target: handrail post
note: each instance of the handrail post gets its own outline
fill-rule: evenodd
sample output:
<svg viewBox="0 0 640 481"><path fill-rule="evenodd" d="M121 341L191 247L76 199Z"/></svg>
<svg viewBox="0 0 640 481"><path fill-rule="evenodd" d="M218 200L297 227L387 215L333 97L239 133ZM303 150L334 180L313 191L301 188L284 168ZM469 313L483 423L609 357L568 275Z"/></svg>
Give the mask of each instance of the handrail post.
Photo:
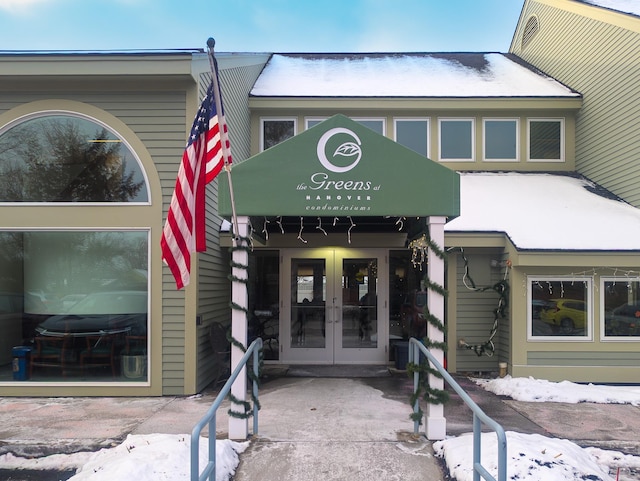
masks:
<svg viewBox="0 0 640 481"><path fill-rule="evenodd" d="M480 481L480 474L475 468L476 466L481 464L481 423L479 418L474 411L473 416L473 459L472 461L474 469L473 470L473 481Z"/></svg>
<svg viewBox="0 0 640 481"><path fill-rule="evenodd" d="M419 357L419 349L415 345L410 343L409 346L409 355L408 359L409 363L418 363ZM414 423L414 434L418 434L421 420L417 419L417 415L420 411L419 404L419 398L416 398L413 408L414 416L415 416ZM413 374L414 393L418 392L420 374L419 370L415 370Z"/></svg>
<svg viewBox="0 0 640 481"><path fill-rule="evenodd" d="M263 342L261 338L257 338L256 341L258 341L259 339L258 348L253 350L253 370L254 374L253 379L253 398L256 399L258 398L259 383L260 357L260 353L262 349ZM253 434L254 436L258 434L258 420L259 406L254 401L253 412Z"/></svg>
<svg viewBox="0 0 640 481"><path fill-rule="evenodd" d="M502 426L485 414L482 410L460 386L434 356L421 342L414 338L409 339L410 346L409 355L410 360L414 359L414 354L418 357L421 351L442 376L444 380L453 388L463 401L473 412L473 481L480 481L480 477L490 481L497 481L481 464L481 450L482 422L496 433L498 444L498 481L507 481L507 441L505 432ZM414 381L414 395L417 391L417 387Z"/></svg>
<svg viewBox="0 0 640 481"><path fill-rule="evenodd" d="M254 419L254 435L258 430L258 407L257 403L259 383L258 379L260 359L260 353L263 343L261 338L256 338L248 348L218 394L207 412L194 427L191 434L190 457L190 467L191 481L215 481L216 477L216 413L222 402L226 398L239 375L245 375L247 361L253 354L253 370L256 375L253 381L254 407L253 411ZM199 458L200 434L207 424L209 428L209 443L208 450L209 460L202 474L200 473Z"/></svg>

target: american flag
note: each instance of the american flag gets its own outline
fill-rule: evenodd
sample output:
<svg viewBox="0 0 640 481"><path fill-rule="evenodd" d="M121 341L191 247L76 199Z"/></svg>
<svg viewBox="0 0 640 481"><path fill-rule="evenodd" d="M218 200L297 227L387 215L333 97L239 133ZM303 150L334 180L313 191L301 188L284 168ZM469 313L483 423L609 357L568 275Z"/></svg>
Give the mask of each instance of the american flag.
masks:
<svg viewBox="0 0 640 481"><path fill-rule="evenodd" d="M191 253L206 251L205 224L205 185L212 181L225 165L231 163L228 135L223 108L220 116L216 110L216 93L221 106L220 92L216 92L218 82L212 81L195 118L181 162L161 241L162 257L172 272L178 290L189 284L190 276Z"/></svg>

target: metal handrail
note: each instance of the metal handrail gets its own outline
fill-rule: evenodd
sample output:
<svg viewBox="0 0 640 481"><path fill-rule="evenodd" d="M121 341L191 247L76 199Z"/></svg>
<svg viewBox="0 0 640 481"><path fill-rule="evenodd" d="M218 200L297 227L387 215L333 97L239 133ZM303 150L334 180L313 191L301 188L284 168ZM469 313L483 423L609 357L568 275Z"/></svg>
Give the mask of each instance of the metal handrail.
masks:
<svg viewBox="0 0 640 481"><path fill-rule="evenodd" d="M486 415L436 359L430 351L416 338L410 338L408 362L419 364L413 360L418 359L421 351L436 370L442 375L444 379L458 394L473 413L473 481L479 481L481 476L486 480L497 481L481 464L481 429L483 423L492 429L497 435L498 447L498 481L506 481L507 477L507 443L505 431L501 425ZM414 394L417 390L420 373L414 371ZM414 425L414 433L417 434L419 429L419 421L415 420ZM419 412L419 400L415 400L414 413Z"/></svg>
<svg viewBox="0 0 640 481"><path fill-rule="evenodd" d="M215 481L216 455L216 413L221 404L229 393L234 382L253 354L253 395L254 399L258 399L259 353L262 348L263 343L261 338L257 338L251 344L222 388L208 411L194 427L191 436L190 456L191 470L191 481ZM199 448L200 434L207 424L209 428L209 446L208 453L209 457L208 462L202 473L199 473ZM253 435L258 434L258 404L254 401L253 412Z"/></svg>

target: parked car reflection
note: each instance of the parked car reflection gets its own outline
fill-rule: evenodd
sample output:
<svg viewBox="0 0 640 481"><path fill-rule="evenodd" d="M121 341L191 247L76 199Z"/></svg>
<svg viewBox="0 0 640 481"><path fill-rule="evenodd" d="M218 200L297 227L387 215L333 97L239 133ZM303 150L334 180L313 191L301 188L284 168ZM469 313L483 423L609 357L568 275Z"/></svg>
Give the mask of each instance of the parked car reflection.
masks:
<svg viewBox="0 0 640 481"><path fill-rule="evenodd" d="M135 335L146 334L147 308L147 291L111 291L109 292L97 292L88 295L70 307L66 313L48 317L35 328L40 335L51 336L62 335L81 336L125 332Z"/></svg>
<svg viewBox="0 0 640 481"><path fill-rule="evenodd" d="M584 300L566 299L550 299L548 308L543 308L540 312L540 319L554 327L559 329L562 335L582 335L585 333L586 319L586 304Z"/></svg>
<svg viewBox="0 0 640 481"><path fill-rule="evenodd" d="M608 317L607 317L605 327L605 334L608 336L636 336L640 335L640 302L636 302L637 303L624 304L613 309Z"/></svg>

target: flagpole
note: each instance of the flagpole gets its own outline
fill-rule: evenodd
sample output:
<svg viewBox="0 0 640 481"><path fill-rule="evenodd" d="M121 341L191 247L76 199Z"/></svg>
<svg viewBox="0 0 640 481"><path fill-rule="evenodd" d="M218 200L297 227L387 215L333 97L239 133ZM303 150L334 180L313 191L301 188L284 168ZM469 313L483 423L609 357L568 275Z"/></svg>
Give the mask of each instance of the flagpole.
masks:
<svg viewBox="0 0 640 481"><path fill-rule="evenodd" d="M233 241L235 246L237 247L239 235L238 219L237 218L231 173L231 168L228 161L229 157L229 151L227 143L224 138L222 128L220 129L221 141L221 147L222 151L224 168L227 174L232 212ZM218 80L218 70L214 52L215 40L210 37L207 42L209 61L212 73L213 90L215 106L219 116L223 115L222 105L220 93L221 92Z"/></svg>

